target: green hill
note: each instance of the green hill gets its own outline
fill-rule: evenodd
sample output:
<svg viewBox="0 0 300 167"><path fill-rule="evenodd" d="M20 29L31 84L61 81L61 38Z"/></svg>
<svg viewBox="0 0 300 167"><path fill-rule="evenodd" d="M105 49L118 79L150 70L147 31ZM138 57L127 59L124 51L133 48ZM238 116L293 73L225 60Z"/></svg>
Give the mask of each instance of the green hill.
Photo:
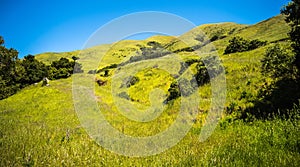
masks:
<svg viewBox="0 0 300 167"><path fill-rule="evenodd" d="M168 97L168 90L173 82L177 79L186 79L189 71L194 74L196 73L196 63L192 63L185 72L180 72L183 67L176 60L188 61L200 58L192 50L201 53L215 54L215 48L225 68L227 93L226 108L216 129L210 137L204 142L199 142L199 135L211 105L211 84L200 86L196 93L201 99L197 108L198 114L191 129L183 139L175 146L160 154L147 157L139 157L133 158L116 154L104 149L93 141L82 126L76 115L72 94L72 78L63 79L50 81L50 87L41 87L41 83L27 87L11 97L0 101L0 166L129 166L180 166L299 166L300 155L299 150L299 119L291 119L255 120L250 123L236 120L243 110L251 108L261 86L271 79L263 77L260 72L261 60L267 48L277 43L284 47L288 47L289 43L286 35L289 31L289 27L284 21L284 17L279 15L254 25L242 25L234 23L226 23L210 24L199 26L177 38L165 36L154 36L144 40L125 40L113 44L96 46L82 51L78 51L59 53L44 53L36 55L37 59L49 64L49 63L62 57L70 58L75 55L81 58L77 61L83 65L84 74L75 74L85 83L89 78L92 83L97 78L107 82L102 87L95 83L95 91L92 95L96 100L107 120L114 128L127 135L134 136L150 136L162 132L172 125L178 115L182 97L175 100L171 103L165 104L165 108L159 117L149 122L139 122L128 119L119 112L115 102L116 98L122 104L129 103L141 110L148 108L153 102L158 101L159 105L163 104L163 100ZM251 51L223 55L229 40L235 36L239 36L251 40L257 39L267 41L267 45ZM147 68L135 73L128 68L128 73L132 72L132 76L139 79L133 83L129 80L114 82L119 70L132 66L138 67L138 63ZM154 97L149 96L154 88L162 90ZM140 59L144 52L154 56L146 59ZM89 70L101 70L95 75L87 74ZM113 96L112 87L117 89L116 96ZM173 68L171 73L161 69ZM165 53L157 56L156 52ZM209 40L213 43L205 44ZM158 68L158 61L161 61ZM294 109L299 112L299 108ZM117 64L116 68L112 65Z"/></svg>

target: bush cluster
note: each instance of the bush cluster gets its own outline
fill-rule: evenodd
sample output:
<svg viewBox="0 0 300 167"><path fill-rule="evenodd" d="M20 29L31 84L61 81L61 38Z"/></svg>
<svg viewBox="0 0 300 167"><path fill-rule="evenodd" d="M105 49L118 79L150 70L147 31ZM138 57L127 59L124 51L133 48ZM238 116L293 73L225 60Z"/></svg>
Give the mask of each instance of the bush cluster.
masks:
<svg viewBox="0 0 300 167"><path fill-rule="evenodd" d="M11 48L9 49L4 46L4 40L0 35L0 100L8 97L14 94L19 90L31 84L39 82L45 77L52 79L66 78L70 76L73 72L75 73L79 73L83 72L81 64L74 61L79 58L74 57L73 61L68 60L70 59L62 58L59 60L55 61L49 66L45 65L43 62L36 60L33 55L28 55L21 59L18 58L18 52L14 49Z"/></svg>
<svg viewBox="0 0 300 167"><path fill-rule="evenodd" d="M210 80L216 77L222 73L224 72L224 68L220 64L219 60L217 56L209 56L202 59L195 59L187 60L186 63L181 63L181 68L178 75L182 75L187 68L191 65L195 63L197 63L196 68L196 73L192 79L190 81L184 78L180 78L175 81L171 83L169 90L168 88L169 95L165 102L167 102L177 98L181 96L188 96L192 94L196 89L197 87L202 86L210 82Z"/></svg>
<svg viewBox="0 0 300 167"><path fill-rule="evenodd" d="M127 61L120 64L120 66L123 66L130 63L146 60L153 59L165 56L172 53L172 52L169 51L165 49L164 48L160 43L153 41L151 41L146 44L151 47L142 47L140 48L140 52L136 54L138 54L138 56L133 56Z"/></svg>
<svg viewBox="0 0 300 167"><path fill-rule="evenodd" d="M230 40L229 39L229 44L226 48L224 54L228 54L232 53L248 51L253 50L262 46L266 45L267 42L265 41L260 41L256 39L254 40L247 40L241 37L235 37Z"/></svg>

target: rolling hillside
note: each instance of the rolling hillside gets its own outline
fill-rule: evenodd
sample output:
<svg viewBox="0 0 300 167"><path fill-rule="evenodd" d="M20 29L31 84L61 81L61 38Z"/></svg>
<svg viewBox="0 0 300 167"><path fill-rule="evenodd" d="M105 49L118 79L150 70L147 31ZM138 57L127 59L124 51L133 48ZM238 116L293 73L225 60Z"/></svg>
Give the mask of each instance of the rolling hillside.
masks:
<svg viewBox="0 0 300 167"><path fill-rule="evenodd" d="M244 25L233 23L223 23L202 25L193 29L179 37L154 36L144 40L126 40L112 44L96 46L82 51L78 51L59 53L43 53L35 56L38 60L49 63L62 57L70 58L75 55L81 58L77 61L82 64L85 72L81 74L73 74L85 82L90 81L95 84L93 96L108 122L117 130L127 135L148 137L164 131L174 123L179 113L181 99L189 98L181 97L167 104L163 102L169 95L168 90L176 79L189 79L188 73L196 74L197 63L193 63L182 73L182 65L176 61L181 60L186 62L200 58L195 52L211 55L218 54L223 64L225 70L227 91L225 108L216 130L205 142L199 142L199 135L212 103L211 84L204 84L192 94L201 97L197 109L198 114L194 120L192 127L186 135L178 144L162 153L146 157L130 157L116 154L105 149L95 143L86 132L76 114L72 94L72 78L63 79L50 81L50 87L41 87L41 83L27 87L11 97L0 101L0 166L150 166L194 166L299 166L300 155L299 150L299 119L289 119L285 120L277 119L264 121L260 120L254 120L250 123L236 120L245 109L253 107L253 101L262 85L272 79L263 77L260 71L262 59L267 48L277 43L286 48L290 47L287 38L289 27L284 21L284 17L280 15L253 25ZM153 104L158 106L162 105L163 111L156 119L146 122L140 122L129 119L119 112L116 100L122 105L129 103L140 111L143 112ZM267 41L267 45L250 51L223 55L229 40L236 36L240 36L250 40L257 39ZM134 83L117 81L119 72L122 68L138 80ZM139 63L146 68L135 73L130 66L138 68ZM95 78L105 81L105 85L100 86L94 82ZM155 56L145 59L139 59L148 52ZM100 70L96 75L86 73L91 70ZM154 89L161 90L151 95ZM156 52L165 53L157 56ZM172 69L171 72L161 69ZM111 91L116 87L116 92Z"/></svg>

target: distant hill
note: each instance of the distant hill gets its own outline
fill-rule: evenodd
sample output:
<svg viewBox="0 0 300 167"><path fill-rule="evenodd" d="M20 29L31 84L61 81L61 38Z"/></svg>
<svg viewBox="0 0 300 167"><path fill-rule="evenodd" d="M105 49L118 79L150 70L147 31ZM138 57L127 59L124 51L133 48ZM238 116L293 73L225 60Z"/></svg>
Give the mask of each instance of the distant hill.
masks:
<svg viewBox="0 0 300 167"><path fill-rule="evenodd" d="M285 23L283 15L279 15L253 25L245 25L234 23L227 23L205 24L197 27L185 33L178 37L160 36L153 36L144 40L125 40L117 42L113 44L96 46L85 50L59 53L44 53L36 55L37 59L47 63L62 57L70 58L75 55L81 58L77 61L82 64L86 74L89 70L97 70L102 69L113 64L118 64L131 61L137 56L141 54L143 48L160 47L172 53L164 55L165 58L171 60L174 52L182 59L186 61L199 57L188 48L196 50L207 52L206 44L209 42L209 47L215 47L209 49L208 52L216 50L222 60L227 74L228 97L227 106L233 103L243 108L251 106L251 102L240 99L241 89L249 90L249 94L254 97L257 93L257 88L262 82L262 77L260 73L260 60L268 47L276 43L280 43L285 46L288 46L287 34L291 28ZM268 42L266 46L247 52L238 53L227 55L223 55L229 40L236 36L239 36L249 40L257 39ZM148 103L147 97L136 91L142 89L148 92L155 87L145 84L140 85L138 84L131 89L135 88L137 90L132 90L133 93L131 98L137 102L139 98L146 99L141 101ZM115 68L110 68L108 77L103 77L101 73L96 75L96 78L109 81L106 87L110 86L111 77L114 74ZM156 76L160 83L166 76L161 73L161 75ZM174 71L179 71L181 67L173 63ZM204 86L205 93L210 94L208 86ZM250 81L253 85L251 86L242 84ZM195 72L195 65L191 65L190 69ZM170 85L171 81L169 81L165 84ZM106 96L104 93L98 96ZM210 99L205 95L204 99ZM163 89L167 91L168 86ZM111 103L111 99L106 102ZM209 107L206 104L204 108ZM187 41L188 45L183 41ZM179 75L175 73L171 75ZM138 75L143 76L143 74Z"/></svg>
<svg viewBox="0 0 300 167"><path fill-rule="evenodd" d="M228 40L234 36L240 36L249 39L255 39L264 40L270 42L274 42L287 39L288 37L287 33L289 32L290 28L286 23L283 15L279 15L263 21L253 25L245 25L234 23L226 23L206 24L199 26L180 36L179 39L182 39L190 41L190 43L196 45L200 43L198 38L204 33L208 39L212 40L218 50L222 50L226 47ZM117 44L109 45L102 45L90 48L83 51L77 51L57 53L51 52L37 54L36 58L46 63L49 63L62 57L70 58L75 55L77 55L81 52L88 52L91 57L97 54L98 57L104 54L104 51L106 51L111 47L113 47L113 51L110 48L110 52L114 52L114 55L119 54L123 56L123 57L132 52L127 50L138 50L142 46L146 46L147 41L155 41L163 45L167 45L175 41L176 41L175 37L161 36L154 36L145 40L135 41L133 40L129 41L127 40L118 42ZM172 50L180 49L180 46L176 46L179 47ZM80 54L81 56L88 56L85 54ZM107 64L113 63L108 60ZM117 49L118 50L123 53L118 53ZM84 57L81 59L85 59Z"/></svg>

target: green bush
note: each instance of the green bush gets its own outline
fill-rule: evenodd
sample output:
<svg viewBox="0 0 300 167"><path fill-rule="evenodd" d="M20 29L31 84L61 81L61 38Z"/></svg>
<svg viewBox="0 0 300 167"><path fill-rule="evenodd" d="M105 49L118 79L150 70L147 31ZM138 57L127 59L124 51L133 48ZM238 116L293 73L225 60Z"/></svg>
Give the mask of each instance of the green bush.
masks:
<svg viewBox="0 0 300 167"><path fill-rule="evenodd" d="M300 14L299 16L300 10L300 1L298 0L293 0L286 5L285 5L281 11L281 13L285 15L286 17L285 21L290 25L291 29L289 33L289 36L292 42L292 45L291 45L295 54L295 59L293 63L296 67L298 69L297 74L297 78L299 82L300 78Z"/></svg>
<svg viewBox="0 0 300 167"><path fill-rule="evenodd" d="M293 62L294 57L290 55L287 51L288 50L284 50L280 45L277 44L273 46L267 49L267 50L264 57L261 62L262 64L262 73L267 76L270 76L274 78L282 78L291 77L293 73Z"/></svg>
<svg viewBox="0 0 300 167"><path fill-rule="evenodd" d="M119 67L118 66L118 64L112 64L110 65L105 67L98 70L97 73L103 72L103 71L115 68Z"/></svg>
<svg viewBox="0 0 300 167"><path fill-rule="evenodd" d="M250 41L245 39L241 37L235 37L230 40L229 39L229 44L226 48L224 54L236 53L237 52L242 52L256 49L257 48L266 45L266 42L264 41L254 40Z"/></svg>
<svg viewBox="0 0 300 167"><path fill-rule="evenodd" d="M166 102L168 102L177 98L181 96L180 89L179 91L179 86L177 81L173 81L175 82L172 82L169 89L168 88L169 95L167 99L166 98Z"/></svg>
<svg viewBox="0 0 300 167"><path fill-rule="evenodd" d="M292 54L291 49L283 47L278 44L268 48L261 62L261 71L264 76L268 78L272 78L272 82L265 80L264 84L260 88L258 92L257 99L253 101L255 105L254 108L249 110L250 114L255 116L257 118L268 118L269 115L277 115L284 116L288 115L287 110L293 107L294 103L297 103L300 96L299 92L300 88L299 84L296 79L296 68L293 63L295 58L296 57Z"/></svg>
<svg viewBox="0 0 300 167"><path fill-rule="evenodd" d="M229 41L229 45L226 47L224 55L225 54L240 52L247 51L249 46L249 41L244 39L241 37L235 37L230 40Z"/></svg>
<svg viewBox="0 0 300 167"><path fill-rule="evenodd" d="M32 55L25 56L23 60L18 59L18 52L11 48L9 49L4 47L4 40L0 35L0 99L4 99L11 95L15 94L18 90L23 88L31 84L41 81L43 77L47 76L48 72L47 66L43 63L35 59L36 58Z"/></svg>
<svg viewBox="0 0 300 167"><path fill-rule="evenodd" d="M209 74L205 65L203 62L199 62L196 67L197 71L196 75L195 76L196 81L198 85L199 86L204 85L204 84L209 82L210 79Z"/></svg>
<svg viewBox="0 0 300 167"><path fill-rule="evenodd" d="M265 41L260 41L256 39L251 41L250 42L248 48L248 50L253 50L262 46L266 45L267 42Z"/></svg>
<svg viewBox="0 0 300 167"><path fill-rule="evenodd" d="M59 60L55 61L52 62L49 68L48 77L51 79L55 79L66 78L70 76L74 73L81 73L83 72L82 67L82 65L74 61L70 61L69 59L65 58L60 58Z"/></svg>
<svg viewBox="0 0 300 167"><path fill-rule="evenodd" d="M130 88L128 87L135 85L138 81L139 83L139 78L135 76L130 76L126 78L123 82L121 86L121 88L124 87Z"/></svg>
<svg viewBox="0 0 300 167"><path fill-rule="evenodd" d="M70 61L66 58L62 58L59 60L52 62L50 66L46 66L44 63L37 60L35 58L33 55L29 55L25 56L23 60L18 59L18 52L13 49L8 49L3 46L4 42L3 38L0 35L0 95L0 99L8 98L7 97L14 94L19 90L31 84L39 82L45 77L52 79L66 78L70 76L74 73L83 73L82 65L76 62L74 62L80 58L73 56L74 61Z"/></svg>
<svg viewBox="0 0 300 167"><path fill-rule="evenodd" d="M20 89L18 86L18 81L16 77L15 78L19 59L18 58L18 52L15 50L11 48L9 49L4 46L4 40L0 35L0 99L3 99L17 92L18 89Z"/></svg>
<svg viewBox="0 0 300 167"><path fill-rule="evenodd" d="M22 84L28 85L31 84L38 82L39 82L45 77L48 75L48 70L47 66L43 63L35 59L36 58L32 55L27 55L29 56L25 56L21 64L23 67L25 71L24 70L24 75L21 80L22 80Z"/></svg>

